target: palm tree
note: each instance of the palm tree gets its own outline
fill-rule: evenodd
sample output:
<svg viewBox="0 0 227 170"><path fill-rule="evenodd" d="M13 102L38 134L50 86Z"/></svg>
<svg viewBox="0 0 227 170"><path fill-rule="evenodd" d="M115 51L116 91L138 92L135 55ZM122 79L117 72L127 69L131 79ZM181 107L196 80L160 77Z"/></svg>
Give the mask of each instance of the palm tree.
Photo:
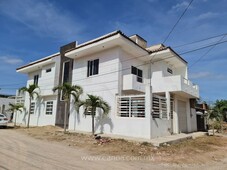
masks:
<svg viewBox="0 0 227 170"><path fill-rule="evenodd" d="M19 93L21 92L25 93L23 92L27 92L29 95L29 106L28 119L27 128L29 128L30 118L31 106L31 102L34 98L35 94L38 98L39 96L38 92L34 91L39 88L38 85L34 84L30 84L29 87L23 87L19 89Z"/></svg>
<svg viewBox="0 0 227 170"><path fill-rule="evenodd" d="M18 111L22 112L21 108L22 109L24 109L24 105L19 103L14 104L10 103L9 104L10 108L7 110L11 111L15 118L14 125L15 126L16 126L16 122L17 114ZM15 116L14 114L15 112Z"/></svg>
<svg viewBox="0 0 227 170"><path fill-rule="evenodd" d="M77 101L78 103L79 97L83 92L83 91L82 87L81 87L77 85L72 85L69 83L65 83L62 85L60 85L53 88L53 92L56 92L54 91L58 90L62 91L62 96L65 102L65 106L64 121L64 134L66 131L66 127L67 113L69 113L69 110L67 110L69 105L70 99L71 94L74 98L76 103Z"/></svg>
<svg viewBox="0 0 227 170"><path fill-rule="evenodd" d="M104 101L101 97L93 95L89 95L88 93L88 99L87 99L84 101L79 101L76 105L77 112L79 113L79 108L82 106L86 107L85 108L85 112L83 113L87 114L85 113L90 109L91 109L92 123L92 133L93 135L95 131L94 128L94 119L96 112L96 108L101 108L103 112L104 115L107 115L109 112L111 108L110 107L108 103Z"/></svg>

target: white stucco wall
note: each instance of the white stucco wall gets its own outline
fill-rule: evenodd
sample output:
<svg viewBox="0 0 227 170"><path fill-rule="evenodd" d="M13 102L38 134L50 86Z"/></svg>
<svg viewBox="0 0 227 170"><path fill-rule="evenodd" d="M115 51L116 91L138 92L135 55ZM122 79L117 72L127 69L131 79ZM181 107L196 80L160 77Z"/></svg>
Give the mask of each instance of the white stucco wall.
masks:
<svg viewBox="0 0 227 170"><path fill-rule="evenodd" d="M0 113L2 113L6 115L9 120L10 120L11 116L11 113L8 111L9 107L9 103L14 103L15 101L15 99L7 98L0 97Z"/></svg>
<svg viewBox="0 0 227 170"><path fill-rule="evenodd" d="M48 97L43 97L40 99L35 99L31 102L35 102L35 107L34 114L30 114L30 125L33 126L38 126L51 125L55 125L56 111L56 96L46 96ZM26 111L20 112L18 110L16 117L17 115L17 120L16 118L17 124L21 124L26 125L28 120L28 110L29 106L28 102L25 102ZM46 112L46 102L49 101L53 101L53 108L52 115L47 115ZM15 122L15 118L14 116L14 120Z"/></svg>
<svg viewBox="0 0 227 170"><path fill-rule="evenodd" d="M153 118L155 119L151 119L151 138L155 138L165 136L171 135L171 120L169 119L165 119Z"/></svg>
<svg viewBox="0 0 227 170"><path fill-rule="evenodd" d="M39 89L35 89L39 94L39 99L36 98L36 94L34 100L31 102L35 102L35 113L30 115L30 126L34 126L55 125L57 97L57 95L53 93L52 88L57 85L59 76L59 64L60 58L59 56L54 58L54 59L57 63L58 64L54 63L50 64L44 66L38 70L28 73L28 76L27 87L34 82L34 75L39 75L39 78L38 83ZM26 110L21 113L22 112L17 112L16 117L17 115L17 124L21 124L26 125L27 123L28 117L27 119L28 114L29 104L29 97L28 93L25 93L25 101L24 105ZM53 101L53 111L52 115L46 115L46 102L48 101ZM51 69L51 72L46 72L47 69ZM15 118L14 116L14 120L15 122Z"/></svg>
<svg viewBox="0 0 227 170"><path fill-rule="evenodd" d="M99 114L96 115L95 127L97 133L115 134L119 135L135 137L148 138L150 137L150 119L146 118L135 118L131 117L129 118L121 117L117 116L116 100L116 96L121 88L122 75L131 73L131 67L132 65L136 66L142 62L134 60L134 61L123 62L133 56L131 56L119 48L114 48L112 49L106 50L99 53L77 59L74 60L74 65L72 83L83 86L84 92L84 96L86 93L101 96L104 100L108 102L111 107L111 110L108 116L102 119L101 120ZM72 108L69 123L69 129L72 130L86 131L91 132L91 116L87 115L86 118L83 114L82 107L79 114ZM99 74L87 78L87 60L99 59ZM119 70L124 70L122 72Z"/></svg>

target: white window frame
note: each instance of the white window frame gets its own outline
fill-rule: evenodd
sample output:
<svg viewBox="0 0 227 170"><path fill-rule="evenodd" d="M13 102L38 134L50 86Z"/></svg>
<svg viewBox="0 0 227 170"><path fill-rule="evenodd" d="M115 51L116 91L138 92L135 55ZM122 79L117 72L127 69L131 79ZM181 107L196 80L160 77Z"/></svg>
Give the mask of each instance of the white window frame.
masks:
<svg viewBox="0 0 227 170"><path fill-rule="evenodd" d="M145 96L143 95L137 95L135 96L119 96L118 99L118 115L119 117L134 118L144 118L146 117L145 112L146 105L145 104Z"/></svg>
<svg viewBox="0 0 227 170"><path fill-rule="evenodd" d="M100 74L99 73L99 59L95 59L93 60L91 60L87 61L87 77L91 77L92 76ZM97 73L94 72L95 68L95 61L97 60L98 62L97 69ZM90 62L91 64L91 69L90 66Z"/></svg>
<svg viewBox="0 0 227 170"><path fill-rule="evenodd" d="M152 106L153 111L152 115L154 119L155 118L168 119L167 106L167 99L165 97L156 95L153 95Z"/></svg>
<svg viewBox="0 0 227 170"><path fill-rule="evenodd" d="M35 74L37 75L34 75L34 82L32 82L36 85L38 85L39 81L39 74Z"/></svg>
<svg viewBox="0 0 227 170"><path fill-rule="evenodd" d="M48 115L52 115L53 113L53 101L47 101L46 103L46 107L45 114Z"/></svg>

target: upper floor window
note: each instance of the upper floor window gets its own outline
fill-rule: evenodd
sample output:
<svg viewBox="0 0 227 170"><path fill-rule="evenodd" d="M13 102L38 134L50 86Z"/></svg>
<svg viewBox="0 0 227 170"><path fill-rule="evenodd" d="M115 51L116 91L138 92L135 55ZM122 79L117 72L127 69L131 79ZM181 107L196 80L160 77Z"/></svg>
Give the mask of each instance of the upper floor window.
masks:
<svg viewBox="0 0 227 170"><path fill-rule="evenodd" d="M34 84L37 85L38 85L38 83L39 75L34 75Z"/></svg>
<svg viewBox="0 0 227 170"><path fill-rule="evenodd" d="M70 66L70 62L68 61L64 63L63 77L63 83L69 82L69 78Z"/></svg>
<svg viewBox="0 0 227 170"><path fill-rule="evenodd" d="M167 67L167 72L169 72L170 74L174 74L173 73L172 69L168 68Z"/></svg>
<svg viewBox="0 0 227 170"><path fill-rule="evenodd" d="M46 68L46 73L51 72L51 68L47 69Z"/></svg>
<svg viewBox="0 0 227 170"><path fill-rule="evenodd" d="M94 59L96 60L92 60L88 61L87 66L87 77L98 74L99 70L99 59Z"/></svg>
<svg viewBox="0 0 227 170"><path fill-rule="evenodd" d="M131 74L133 74L137 76L137 81L142 83L143 81L143 71L142 70L137 68L133 66L131 66Z"/></svg>

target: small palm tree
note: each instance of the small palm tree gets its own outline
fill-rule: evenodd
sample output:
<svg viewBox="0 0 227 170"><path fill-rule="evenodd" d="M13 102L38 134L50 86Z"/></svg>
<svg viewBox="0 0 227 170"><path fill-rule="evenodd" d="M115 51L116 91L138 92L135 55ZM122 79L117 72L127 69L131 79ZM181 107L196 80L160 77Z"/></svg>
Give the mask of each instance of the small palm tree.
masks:
<svg viewBox="0 0 227 170"><path fill-rule="evenodd" d="M29 87L23 87L19 89L19 93L21 92L25 93L23 92L27 92L29 95L29 108L28 117L27 128L29 128L30 118L31 106L31 102L34 98L35 94L37 98L38 96L39 98L39 96L38 92L34 91L39 88L38 85L34 84L30 84L32 85L29 85Z"/></svg>
<svg viewBox="0 0 227 170"><path fill-rule="evenodd" d="M79 97L83 92L83 91L82 87L81 87L77 85L72 85L69 83L65 83L62 85L60 85L53 88L53 92L57 91L55 90L60 90L62 92L62 96L65 102L65 106L64 121L64 134L66 131L66 127L67 113L69 113L69 110L67 110L69 105L70 99L71 94L74 98L75 102L78 102L79 98Z"/></svg>
<svg viewBox="0 0 227 170"><path fill-rule="evenodd" d="M24 105L19 103L14 104L10 103L9 104L10 108L7 110L11 111L15 118L14 122L14 126L16 126L16 122L17 114L18 111L21 112L23 111L20 109L24 109Z"/></svg>
<svg viewBox="0 0 227 170"><path fill-rule="evenodd" d="M87 99L84 101L80 101L76 103L76 107L78 114L79 112L79 108L82 106L86 107L85 108L85 112L83 113L85 113L90 109L91 109L92 123L92 134L96 133L95 132L94 127L94 120L96 112L96 108L101 108L103 112L104 115L107 115L109 112L111 108L110 107L108 103L104 101L101 97L93 95L89 95L88 93L88 99Z"/></svg>

